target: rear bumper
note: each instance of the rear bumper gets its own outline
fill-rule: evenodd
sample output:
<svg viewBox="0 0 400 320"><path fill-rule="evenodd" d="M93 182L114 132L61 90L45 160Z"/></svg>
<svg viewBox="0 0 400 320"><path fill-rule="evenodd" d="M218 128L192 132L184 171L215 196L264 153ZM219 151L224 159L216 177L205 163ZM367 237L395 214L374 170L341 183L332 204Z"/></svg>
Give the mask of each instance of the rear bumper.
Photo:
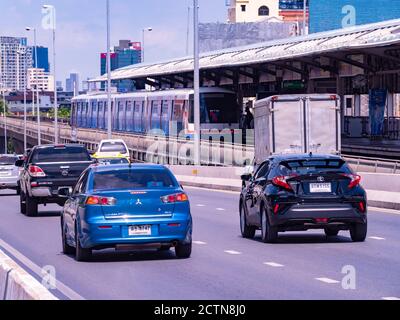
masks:
<svg viewBox="0 0 400 320"><path fill-rule="evenodd" d="M6 177L8 178L4 178L0 179L0 188L17 188L18 186L19 177Z"/></svg>
<svg viewBox="0 0 400 320"><path fill-rule="evenodd" d="M339 204L329 204L319 205L313 204L301 204L293 205L285 210L281 213L276 215L272 214L271 217L271 225L275 226L284 231L295 230L334 228L341 230L347 230L351 224L358 223L367 223L367 212L361 212L351 204L337 203Z"/></svg>
<svg viewBox="0 0 400 320"><path fill-rule="evenodd" d="M136 219L112 221L104 219L87 222L82 222L80 237L82 247L87 248L111 248L126 245L137 245L166 244L170 245L174 242L186 243L191 241L192 229L192 220L190 215L175 215L169 219L150 220ZM129 227L135 225L151 225L151 235L147 236L129 236Z"/></svg>

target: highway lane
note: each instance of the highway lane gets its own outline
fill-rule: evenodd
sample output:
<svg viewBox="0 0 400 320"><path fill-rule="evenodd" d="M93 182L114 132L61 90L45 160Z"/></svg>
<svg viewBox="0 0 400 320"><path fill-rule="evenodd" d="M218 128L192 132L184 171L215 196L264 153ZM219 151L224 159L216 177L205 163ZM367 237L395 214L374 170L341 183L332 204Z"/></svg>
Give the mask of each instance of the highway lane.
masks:
<svg viewBox="0 0 400 320"><path fill-rule="evenodd" d="M116 254L109 250L95 253L93 261L86 263L77 263L72 257L61 254L59 206L51 205L41 208L43 213L38 218L28 218L18 212L18 197L3 191L0 197L0 239L25 256L39 267L51 265L56 268L58 280L86 299L381 299L385 297L400 297L400 234L400 215L384 210L369 210L369 239L364 243L352 243L347 232L342 232L337 238L327 240L322 231L315 231L281 234L277 244L265 244L260 241L259 232L253 241L240 238L238 219L238 194L190 188L186 188L190 198L194 222L194 245L192 258L187 260L176 260L173 251L161 253L152 251ZM341 283L343 277L342 268L347 265L354 266L356 273L356 290L343 290ZM58 297L67 298L56 290Z"/></svg>

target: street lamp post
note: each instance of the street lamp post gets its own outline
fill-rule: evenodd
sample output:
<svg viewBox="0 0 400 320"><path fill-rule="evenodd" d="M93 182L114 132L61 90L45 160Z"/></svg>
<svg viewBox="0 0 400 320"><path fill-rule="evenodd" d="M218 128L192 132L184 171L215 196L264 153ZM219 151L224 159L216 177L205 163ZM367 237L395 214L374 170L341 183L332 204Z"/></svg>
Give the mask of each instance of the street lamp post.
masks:
<svg viewBox="0 0 400 320"><path fill-rule="evenodd" d="M147 27L149 28L142 29L142 63L146 62L145 61L145 33L146 31L150 32L153 31L152 27Z"/></svg>
<svg viewBox="0 0 400 320"><path fill-rule="evenodd" d="M193 0L194 26L194 125L195 129L194 140L194 165L201 165L200 156L200 137L201 133L200 122L200 83L199 50L199 29L198 31L199 13L198 0Z"/></svg>
<svg viewBox="0 0 400 320"><path fill-rule="evenodd" d="M107 21L107 104L108 108L107 131L108 139L112 139L112 109L111 102L112 104L111 93L111 48L110 50L111 43L110 36L111 38L110 32L111 34L110 17L110 5L109 0L106 1Z"/></svg>
<svg viewBox="0 0 400 320"><path fill-rule="evenodd" d="M38 137L37 135L38 141L38 145L41 145L41 125L40 120L41 122L40 115L40 104L39 99L38 78L37 70L38 66L37 45L37 39L36 28L28 27L27 26L26 31L33 31L34 35L34 42L35 58L34 62L35 66L35 72L34 70L35 78L34 76L35 82L35 86L33 92L33 101L35 100L35 96L36 94L37 114L37 131ZM33 103L33 110L35 109L35 105Z"/></svg>
<svg viewBox="0 0 400 320"><path fill-rule="evenodd" d="M23 93L24 99L24 153L26 152L27 148L27 102L26 92L27 82L27 71L26 73L27 67L27 58L26 60L27 53L26 48L25 50L21 50L17 51L18 56L19 55L23 55L24 59L24 65L25 75L24 73L25 78L23 88L24 86L24 95ZM20 59L18 57L18 64Z"/></svg>
<svg viewBox="0 0 400 320"><path fill-rule="evenodd" d="M2 83L2 93L3 103L4 121L4 136L5 150L5 154L8 154L8 146L7 129L7 122L6 105L5 92L5 88Z"/></svg>
<svg viewBox="0 0 400 320"><path fill-rule="evenodd" d="M56 16L55 12L56 10L54 6L52 5L43 5L43 9L48 9L52 11L52 20L53 42L53 77L54 77L53 81L54 91L54 107L55 119L54 123L55 137L55 144L59 144L58 120L58 100L57 102L58 97L57 93L56 76Z"/></svg>

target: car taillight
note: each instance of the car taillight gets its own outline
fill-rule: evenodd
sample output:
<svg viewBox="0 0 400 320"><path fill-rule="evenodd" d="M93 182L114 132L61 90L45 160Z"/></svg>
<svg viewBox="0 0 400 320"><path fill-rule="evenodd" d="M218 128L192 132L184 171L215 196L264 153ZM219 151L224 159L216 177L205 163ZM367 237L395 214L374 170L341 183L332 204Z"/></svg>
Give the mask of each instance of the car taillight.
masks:
<svg viewBox="0 0 400 320"><path fill-rule="evenodd" d="M29 168L29 172L30 176L35 177L46 177L46 175L43 170L39 167L38 166L30 165Z"/></svg>
<svg viewBox="0 0 400 320"><path fill-rule="evenodd" d="M362 201L360 201L359 204L359 208L360 212L365 213L366 209L365 203Z"/></svg>
<svg viewBox="0 0 400 320"><path fill-rule="evenodd" d="M111 197L103 197L93 196L89 196L86 201L86 205L95 205L106 206L115 205L116 203L116 199Z"/></svg>
<svg viewBox="0 0 400 320"><path fill-rule="evenodd" d="M290 185L287 181L288 178L291 178L287 176L277 176L272 179L272 183L277 186L285 189L291 191L293 191L292 187Z"/></svg>
<svg viewBox="0 0 400 320"><path fill-rule="evenodd" d="M349 182L348 188L352 189L353 188L360 184L361 180L361 176L353 174L344 174L342 175L350 179L351 179L350 184Z"/></svg>
<svg viewBox="0 0 400 320"><path fill-rule="evenodd" d="M188 201L188 196L184 193L177 193L179 194L174 194L161 197L161 201L164 203L169 203L184 202Z"/></svg>
<svg viewBox="0 0 400 320"><path fill-rule="evenodd" d="M276 214L277 214L280 208L280 205L278 204L276 204L273 209L275 215Z"/></svg>

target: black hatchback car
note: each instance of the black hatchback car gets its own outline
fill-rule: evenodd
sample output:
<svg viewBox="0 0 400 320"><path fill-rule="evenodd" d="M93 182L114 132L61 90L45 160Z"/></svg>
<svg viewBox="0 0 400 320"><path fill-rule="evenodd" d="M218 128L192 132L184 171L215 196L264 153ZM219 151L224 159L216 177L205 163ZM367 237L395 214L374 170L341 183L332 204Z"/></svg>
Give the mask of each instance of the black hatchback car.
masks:
<svg viewBox="0 0 400 320"><path fill-rule="evenodd" d="M240 217L241 233L244 238L253 238L257 229L261 229L263 242L275 242L278 236L278 232L295 231L303 231L311 229L324 229L326 236L337 236L340 230L349 230L352 240L356 242L365 241L367 233L367 200L366 193L360 184L361 177L353 172L346 162L340 156L326 155L285 155L273 156L261 164L253 175L247 174L242 176L243 186L240 199Z"/></svg>

